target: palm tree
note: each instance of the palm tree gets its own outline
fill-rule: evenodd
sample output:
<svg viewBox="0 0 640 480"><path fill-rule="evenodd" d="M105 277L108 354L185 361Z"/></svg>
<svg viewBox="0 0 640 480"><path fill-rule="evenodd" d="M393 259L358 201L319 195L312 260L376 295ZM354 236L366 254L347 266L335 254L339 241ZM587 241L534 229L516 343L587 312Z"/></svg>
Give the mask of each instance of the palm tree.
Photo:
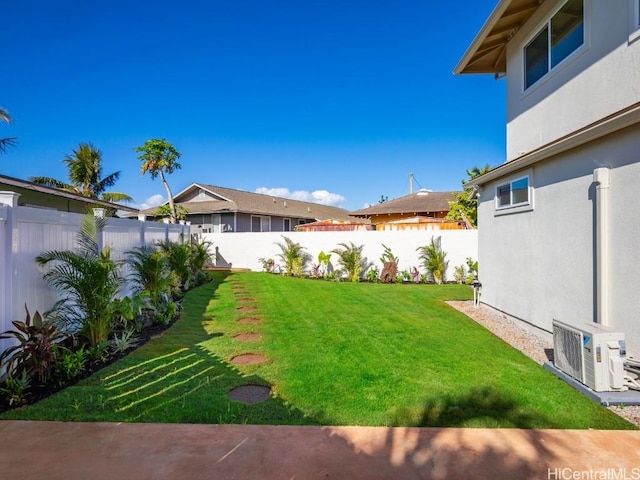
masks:
<svg viewBox="0 0 640 480"><path fill-rule="evenodd" d="M16 137L8 137L4 138L0 138L0 153L5 153L9 147L15 146L16 142ZM7 110L0 108L0 121L10 124L12 121L11 117Z"/></svg>
<svg viewBox="0 0 640 480"><path fill-rule="evenodd" d="M134 148L135 152L143 153L137 158L143 162L141 169L142 174L149 173L153 180L159 175L167 192L170 211L170 222L174 225L177 221L177 215L172 192L166 179L164 173L170 174L182 166L177 162L181 155L172 144L163 139L152 139L145 142L143 146Z"/></svg>
<svg viewBox="0 0 640 480"><path fill-rule="evenodd" d="M283 261L286 275L291 276L301 276L307 263L311 257L299 243L293 242L290 238L283 236L285 243L275 242L282 252L277 256Z"/></svg>
<svg viewBox="0 0 640 480"><path fill-rule="evenodd" d="M362 252L364 245L357 246L353 242L349 242L349 244L343 243L338 244L341 248L332 250L338 257L338 263L343 267L347 274L349 280L353 282L358 282L360 279L362 274L366 269L364 263L366 263L366 259L362 257Z"/></svg>
<svg viewBox="0 0 640 480"><path fill-rule="evenodd" d="M118 192L107 192L107 189L115 185L120 175L120 170L102 178L102 152L89 143L80 143L77 149L73 150L71 155L67 155L62 161L67 165L70 183L66 183L50 177L31 177L30 180L34 183L70 191L86 197L99 199L112 202L131 201L132 197L126 194Z"/></svg>
<svg viewBox="0 0 640 480"><path fill-rule="evenodd" d="M35 258L38 264L44 266L52 264L52 268L44 275L44 280L62 294L63 298L56 303L50 312L64 331L72 332L79 331L93 347L105 341L112 330L114 317L113 302L118 294L123 283L118 264L111 259L109 247L100 250L97 239L99 234L106 224L106 219L87 215L83 220L81 229L77 236L78 251L48 251Z"/></svg>
<svg viewBox="0 0 640 480"><path fill-rule="evenodd" d="M446 273L449 263L446 259L447 253L442 249L441 242L441 237L432 237L429 245L422 246L417 248L422 265L425 269L431 281L435 282L437 284L443 284L446 280Z"/></svg>

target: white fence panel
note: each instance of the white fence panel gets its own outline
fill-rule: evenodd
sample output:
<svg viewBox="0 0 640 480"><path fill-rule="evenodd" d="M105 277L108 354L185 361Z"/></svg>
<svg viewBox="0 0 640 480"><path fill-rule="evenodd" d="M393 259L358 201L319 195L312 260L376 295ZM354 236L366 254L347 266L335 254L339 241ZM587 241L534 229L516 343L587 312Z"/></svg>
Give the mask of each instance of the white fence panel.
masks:
<svg viewBox="0 0 640 480"><path fill-rule="evenodd" d="M43 277L47 269L38 265L35 260L37 256L45 252L55 250L76 250L76 236L80 229L84 215L37 208L16 206L17 196L11 192L0 192L0 332L12 329L11 321L25 319L25 304L32 315L37 311L44 312L51 308L60 297L59 293L45 283ZM109 218L100 240L103 246L110 246L113 260L124 262L127 251L144 244L153 245L168 238L177 241L189 239L189 225L172 225L128 219ZM0 352L9 346L7 341L0 341ZM122 293L126 295L131 292L126 282ZM123 275L129 275L123 264Z"/></svg>
<svg viewBox="0 0 640 480"><path fill-rule="evenodd" d="M418 248L429 244L432 237L441 237L442 247L446 253L449 264L446 277L452 280L454 268L459 265L466 265L466 259L470 257L477 261L478 256L477 237L477 230L451 230L431 231L359 231L337 232L295 232L277 233L273 232L253 233L212 233L202 234L205 240L212 242L212 249L215 266L247 269L258 271L262 270L261 258L267 259L272 258L278 264L282 264L277 255L282 252L277 243L284 243L284 236L301 245L311 255L313 263L317 263L318 254L322 251L329 254L332 250L341 248L339 244L344 243L348 245L352 242L357 246L363 245L363 255L369 263L382 268L380 258L386 245L399 260L398 265L399 271L416 267L421 271ZM334 268L339 268L336 254L331 254L331 263Z"/></svg>

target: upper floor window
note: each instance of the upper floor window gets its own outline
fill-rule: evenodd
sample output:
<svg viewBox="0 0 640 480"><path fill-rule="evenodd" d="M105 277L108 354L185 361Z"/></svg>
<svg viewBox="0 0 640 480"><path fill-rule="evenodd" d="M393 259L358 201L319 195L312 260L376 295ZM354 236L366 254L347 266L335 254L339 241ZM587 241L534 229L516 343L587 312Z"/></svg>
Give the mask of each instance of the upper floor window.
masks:
<svg viewBox="0 0 640 480"><path fill-rule="evenodd" d="M530 201L529 176L525 176L497 186L496 191L496 208L500 209L524 205L528 205Z"/></svg>
<svg viewBox="0 0 640 480"><path fill-rule="evenodd" d="M584 44L584 7L583 0L569 0L557 11L524 49L525 69L525 89L529 88L576 50Z"/></svg>

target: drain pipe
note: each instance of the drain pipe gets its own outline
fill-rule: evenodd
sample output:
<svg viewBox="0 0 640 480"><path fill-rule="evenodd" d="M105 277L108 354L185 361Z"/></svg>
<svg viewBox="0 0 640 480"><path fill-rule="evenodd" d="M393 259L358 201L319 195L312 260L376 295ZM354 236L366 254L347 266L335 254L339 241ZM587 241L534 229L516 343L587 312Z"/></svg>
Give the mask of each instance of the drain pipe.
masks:
<svg viewBox="0 0 640 480"><path fill-rule="evenodd" d="M601 168L596 168L593 173L593 180L595 184L595 216L596 230L595 234L596 272L596 323L606 326L609 322L609 256L608 221L609 204L610 170L606 167Z"/></svg>

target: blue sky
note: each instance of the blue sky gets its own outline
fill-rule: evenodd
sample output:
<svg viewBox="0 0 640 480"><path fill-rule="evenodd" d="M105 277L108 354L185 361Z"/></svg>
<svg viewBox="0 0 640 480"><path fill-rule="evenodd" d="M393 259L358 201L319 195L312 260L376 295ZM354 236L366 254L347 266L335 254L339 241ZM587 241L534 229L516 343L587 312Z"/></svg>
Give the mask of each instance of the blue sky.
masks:
<svg viewBox="0 0 640 480"><path fill-rule="evenodd" d="M3 71L0 77L0 105L14 117L12 125L0 124L0 137L17 136L19 145L0 157L0 174L26 179L35 175L67 179L63 158L81 142L89 142L103 151L104 174L122 171L115 189L133 195L136 205L150 205L166 194L159 180L141 176L135 148L151 138L165 138L181 152L182 169L167 177L175 194L195 181L249 191L278 190L279 194L341 206L352 211L377 202L383 195L391 199L409 193L409 172L415 174L416 186L438 191L459 189L467 167L502 164L505 154L505 84L489 75L454 76L453 69L498 1L494 0L462 0L454 11L447 3L422 0L317 1L213 0L203 1L22 1L3 4L1 38Z"/></svg>

